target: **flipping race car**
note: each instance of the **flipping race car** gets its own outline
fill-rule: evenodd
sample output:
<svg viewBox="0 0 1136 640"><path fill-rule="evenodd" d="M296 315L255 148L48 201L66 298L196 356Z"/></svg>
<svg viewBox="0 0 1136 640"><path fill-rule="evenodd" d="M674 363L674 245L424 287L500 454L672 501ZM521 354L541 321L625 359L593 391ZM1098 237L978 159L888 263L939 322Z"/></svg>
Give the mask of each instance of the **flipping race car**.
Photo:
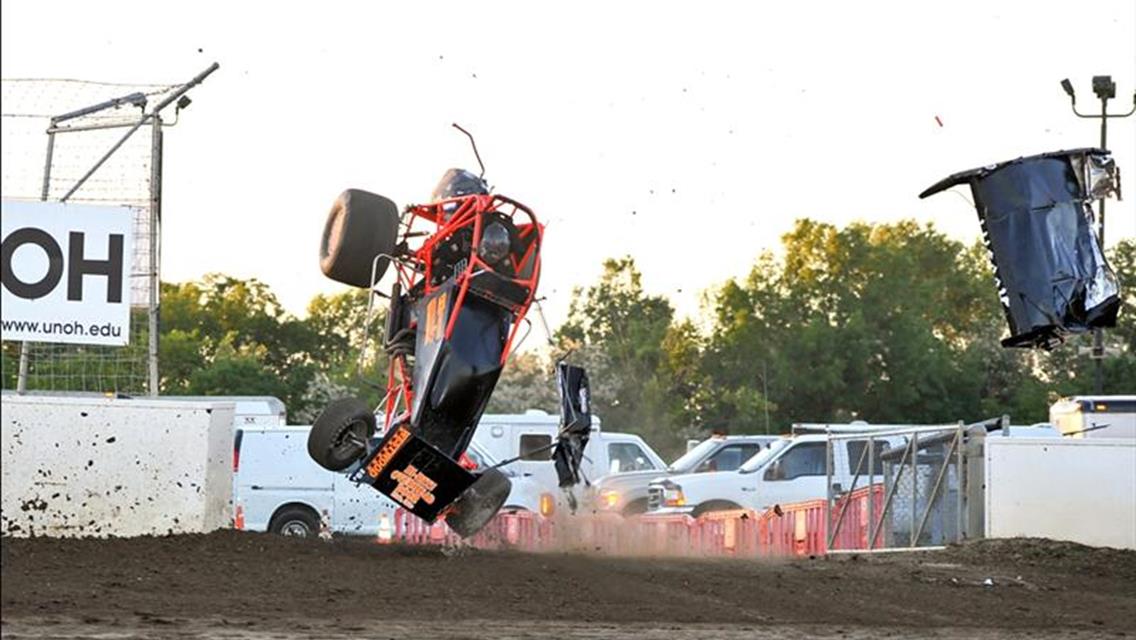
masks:
<svg viewBox="0 0 1136 640"><path fill-rule="evenodd" d="M490 190L482 175L459 169L446 171L427 204L407 206L401 217L395 204L385 197L353 188L338 196L326 221L319 253L322 272L334 280L376 292L377 283L392 264L397 273L389 294L390 305L382 345L390 358L385 395L379 408L384 420L381 439L374 438L377 427L376 413L359 398L343 398L329 403L312 427L308 444L309 455L325 469L348 472L355 481L367 483L428 523L441 517L463 538L479 531L501 507L510 492L510 480L495 467L475 475L463 457L511 351L520 326L533 301L539 278L543 227L527 206ZM557 371L561 392L562 429L553 454L563 487L577 481L580 459L590 428L587 376L581 369L560 363Z"/></svg>

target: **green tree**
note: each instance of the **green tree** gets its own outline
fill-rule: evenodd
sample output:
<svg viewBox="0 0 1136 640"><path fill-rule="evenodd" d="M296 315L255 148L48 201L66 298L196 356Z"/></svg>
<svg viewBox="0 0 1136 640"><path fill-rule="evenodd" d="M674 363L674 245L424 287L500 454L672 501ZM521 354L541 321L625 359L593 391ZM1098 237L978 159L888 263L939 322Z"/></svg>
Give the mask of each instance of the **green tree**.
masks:
<svg viewBox="0 0 1136 640"><path fill-rule="evenodd" d="M287 399L290 395L287 383L264 365L262 353L257 353L257 349L236 350L230 344L226 344L214 354L208 365L191 373L184 391L190 395L257 395L274 396Z"/></svg>
<svg viewBox="0 0 1136 640"><path fill-rule="evenodd" d="M908 221L877 225L856 222L844 228L802 219L782 239L784 259L778 260L770 252L760 257L745 282L729 281L719 290L715 303L715 324L703 358L708 387L703 393L704 418L734 430L751 430L763 421L762 412L769 408L775 430L785 430L793 422L844 422L858 418L880 423L895 422L928 423L980 416L988 379L981 357L963 358L968 350L991 341L977 332L989 322L996 300L968 250L929 226Z"/></svg>
<svg viewBox="0 0 1136 640"><path fill-rule="evenodd" d="M352 289L338 294L314 296L307 307L307 316L303 322L308 334L307 359L314 367L316 372L311 379L297 410L296 420L310 423L331 399L349 396L359 397L372 406L377 406L385 392L389 359L382 349L386 312L384 301L376 299L368 321L369 291L362 289Z"/></svg>
<svg viewBox="0 0 1136 640"><path fill-rule="evenodd" d="M594 405L606 429L638 433L650 439L653 445L669 454L680 448L686 425L682 423L686 406L685 398L674 398L675 389L682 385L672 375L684 369L668 359L668 351L680 354L687 348L682 341L690 337L690 330L671 331L673 311L666 297L646 294L642 287L641 274L630 257L605 260L603 274L594 286L574 291L568 320L557 333L560 348L565 352L573 351L571 360L588 368Z"/></svg>
<svg viewBox="0 0 1136 640"><path fill-rule="evenodd" d="M208 274L200 282L162 283L161 294L159 356L162 392L167 394L272 395L282 398L290 412L305 410L305 394L318 369L311 357L314 335L305 323L286 313L267 285L255 279L242 280L221 274Z"/></svg>
<svg viewBox="0 0 1136 640"><path fill-rule="evenodd" d="M553 365L548 359L536 353L524 352L513 355L506 365L488 404L487 413L520 413L532 409L542 410L554 414L559 411L559 401Z"/></svg>

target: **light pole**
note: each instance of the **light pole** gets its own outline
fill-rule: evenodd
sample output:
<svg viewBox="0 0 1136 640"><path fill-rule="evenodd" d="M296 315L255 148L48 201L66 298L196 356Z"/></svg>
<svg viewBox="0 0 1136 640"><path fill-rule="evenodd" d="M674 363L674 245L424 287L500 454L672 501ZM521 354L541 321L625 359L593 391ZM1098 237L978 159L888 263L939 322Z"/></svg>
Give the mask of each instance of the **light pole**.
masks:
<svg viewBox="0 0 1136 640"><path fill-rule="evenodd" d="M1107 101L1116 97L1116 85L1111 76L1101 75L1092 77L1093 92L1101 100L1101 111L1099 115L1082 113L1077 110L1075 93L1071 82L1067 79L1061 80L1061 86L1071 99L1071 104L1074 114L1082 118L1095 118L1101 120L1100 148L1107 151L1107 123L1109 119L1127 117L1136 113L1136 92L1133 96L1133 108L1125 114L1107 114ZM1094 393L1098 395L1103 392L1103 360L1104 356L1103 331L1101 327L1094 327L1091 357L1095 362L1094 373ZM1103 254L1105 246L1105 199L1102 195L1098 202L1098 237L1100 248Z"/></svg>

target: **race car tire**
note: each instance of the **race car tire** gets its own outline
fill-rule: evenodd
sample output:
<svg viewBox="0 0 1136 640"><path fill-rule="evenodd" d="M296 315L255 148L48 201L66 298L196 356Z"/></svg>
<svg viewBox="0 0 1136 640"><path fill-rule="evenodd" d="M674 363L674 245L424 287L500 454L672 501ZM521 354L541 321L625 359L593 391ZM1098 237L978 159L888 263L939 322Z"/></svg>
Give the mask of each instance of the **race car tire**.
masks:
<svg viewBox="0 0 1136 640"><path fill-rule="evenodd" d="M309 433L308 450L310 457L321 466L331 471L343 471L366 453L366 441L374 435L376 428L376 418L367 405L357 398L342 398L330 402L316 419Z"/></svg>
<svg viewBox="0 0 1136 640"><path fill-rule="evenodd" d="M281 508L272 517L268 529L270 533L287 536L311 538L318 536L320 529L319 518L311 508L299 505L290 505Z"/></svg>
<svg viewBox="0 0 1136 640"><path fill-rule="evenodd" d="M357 189L348 189L337 197L327 217L320 245L320 268L326 276L342 283L362 288L371 288L372 266L377 256L384 255L389 256L394 251L398 238L399 215L397 206L390 200L380 195ZM389 258L381 257L375 265L375 281L381 278L389 264Z"/></svg>
<svg viewBox="0 0 1136 640"><path fill-rule="evenodd" d="M470 537L483 528L501 508L510 493L511 481L497 469L490 469L485 472L456 499L446 516L446 521L450 528L463 538Z"/></svg>

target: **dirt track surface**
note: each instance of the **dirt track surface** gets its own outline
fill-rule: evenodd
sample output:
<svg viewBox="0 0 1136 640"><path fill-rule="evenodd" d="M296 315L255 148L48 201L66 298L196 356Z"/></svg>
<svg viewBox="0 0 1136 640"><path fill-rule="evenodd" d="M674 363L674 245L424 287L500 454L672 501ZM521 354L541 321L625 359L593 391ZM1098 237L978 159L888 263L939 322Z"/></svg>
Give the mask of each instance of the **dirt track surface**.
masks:
<svg viewBox="0 0 1136 640"><path fill-rule="evenodd" d="M384 638L393 637L494 638L574 637L583 638L785 638L809 635L828 637L974 637L1007 638L1131 636L1136 630L1136 552L1091 549L1072 544L1030 540L980 542L943 551L790 561L630 559L564 554L538 554L380 545L364 540L309 541L222 531L214 534L114 540L2 539L2 637L7 638Z"/></svg>

